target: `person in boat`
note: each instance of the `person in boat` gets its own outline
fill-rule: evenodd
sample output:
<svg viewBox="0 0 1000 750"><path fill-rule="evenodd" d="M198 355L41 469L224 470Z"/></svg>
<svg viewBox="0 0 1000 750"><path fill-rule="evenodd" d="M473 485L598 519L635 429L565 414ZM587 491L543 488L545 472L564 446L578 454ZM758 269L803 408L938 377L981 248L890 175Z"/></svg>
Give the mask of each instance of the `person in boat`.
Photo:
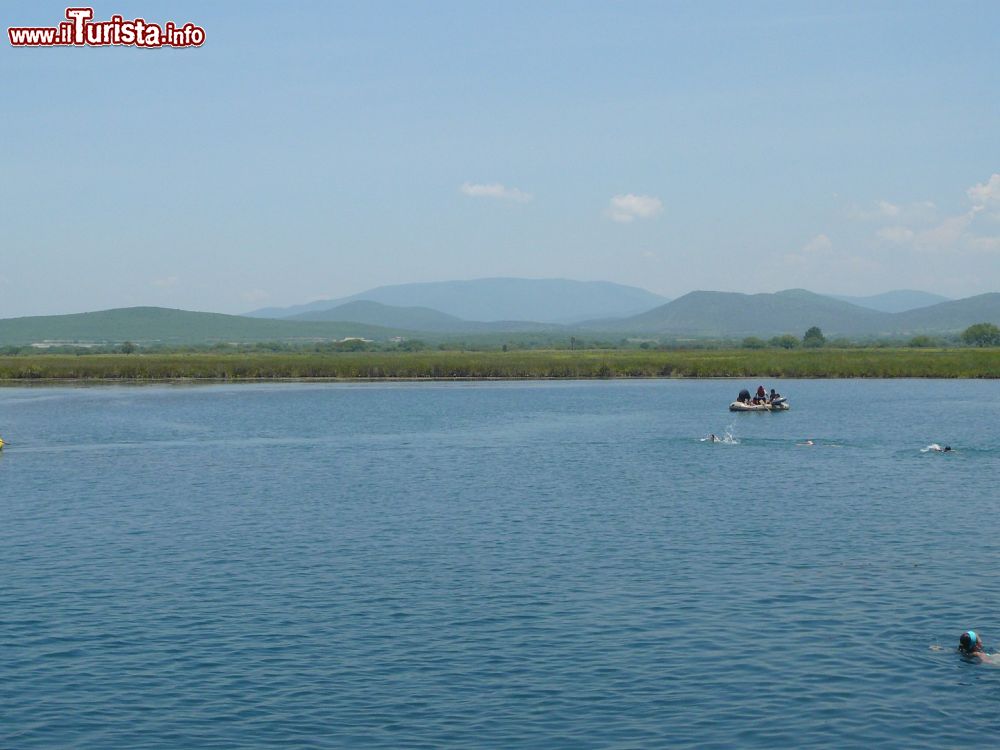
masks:
<svg viewBox="0 0 1000 750"><path fill-rule="evenodd" d="M756 394L756 398L759 400L758 403L762 403L766 401L767 395L763 385L759 385Z"/></svg>
<svg viewBox="0 0 1000 750"><path fill-rule="evenodd" d="M741 403L748 404L751 402L751 396L749 390L743 388L739 393L737 401Z"/></svg>
<svg viewBox="0 0 1000 750"><path fill-rule="evenodd" d="M775 400L781 398L780 394L776 392L775 388L771 388L769 396L769 403L774 403Z"/></svg>
<svg viewBox="0 0 1000 750"><path fill-rule="evenodd" d="M975 631L971 630L961 634L958 649L962 655L971 659L976 659L982 663L987 663L992 664L997 663L993 655L986 652L981 640Z"/></svg>

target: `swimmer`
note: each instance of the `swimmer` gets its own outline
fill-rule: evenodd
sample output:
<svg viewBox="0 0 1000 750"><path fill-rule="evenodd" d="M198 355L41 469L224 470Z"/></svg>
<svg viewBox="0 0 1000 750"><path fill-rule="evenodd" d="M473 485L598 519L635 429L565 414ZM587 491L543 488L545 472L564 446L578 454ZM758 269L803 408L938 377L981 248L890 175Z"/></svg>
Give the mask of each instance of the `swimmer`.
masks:
<svg viewBox="0 0 1000 750"><path fill-rule="evenodd" d="M961 654L966 657L976 659L982 663L995 664L994 656L986 652L979 637L975 631L971 630L961 634L958 649Z"/></svg>
<svg viewBox="0 0 1000 750"><path fill-rule="evenodd" d="M814 446L815 442L814 441L810 439L811 440L805 440L807 441L801 443L797 443L798 446Z"/></svg>
<svg viewBox="0 0 1000 750"><path fill-rule="evenodd" d="M702 438L702 442L706 442L716 443L723 441L712 432L708 437Z"/></svg>
<svg viewBox="0 0 1000 750"><path fill-rule="evenodd" d="M936 443L933 443L921 451L923 452L954 452L950 445L942 446Z"/></svg>

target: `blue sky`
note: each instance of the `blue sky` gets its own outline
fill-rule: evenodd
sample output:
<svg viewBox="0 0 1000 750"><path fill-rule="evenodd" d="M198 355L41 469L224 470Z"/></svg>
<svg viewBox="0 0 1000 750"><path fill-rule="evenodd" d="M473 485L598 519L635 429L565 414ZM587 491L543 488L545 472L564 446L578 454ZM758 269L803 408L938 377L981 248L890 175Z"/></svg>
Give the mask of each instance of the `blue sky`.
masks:
<svg viewBox="0 0 1000 750"><path fill-rule="evenodd" d="M0 317L70 312L144 304L229 312L344 295L382 284L502 275L607 280L636 285L673 297L695 289L761 292L800 286L827 293L863 294L914 287L958 297L1000 289L1000 67L996 62L1000 3L420 2L173 3L124 1L94 4L97 21L113 15L200 24L208 40L198 49L71 48L23 50L0 44L0 129L4 178L0 185ZM65 4L34 0L0 6L2 26L54 25L64 18Z"/></svg>

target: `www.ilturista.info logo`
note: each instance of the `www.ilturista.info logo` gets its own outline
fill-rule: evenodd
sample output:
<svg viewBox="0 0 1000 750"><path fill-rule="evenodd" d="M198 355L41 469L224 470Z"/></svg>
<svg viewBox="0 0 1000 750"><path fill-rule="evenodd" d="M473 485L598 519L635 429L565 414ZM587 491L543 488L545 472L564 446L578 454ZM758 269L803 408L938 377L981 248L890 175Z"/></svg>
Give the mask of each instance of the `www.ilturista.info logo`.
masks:
<svg viewBox="0 0 1000 750"><path fill-rule="evenodd" d="M66 21L50 27L8 27L8 34L11 45L17 47L86 46L131 46L147 48L174 47L197 47L204 43L206 35L204 29L191 23L180 25L168 21L162 25L148 22L141 18L126 20L120 15L112 15L109 21L95 22L93 8L85 7L70 7L65 10Z"/></svg>

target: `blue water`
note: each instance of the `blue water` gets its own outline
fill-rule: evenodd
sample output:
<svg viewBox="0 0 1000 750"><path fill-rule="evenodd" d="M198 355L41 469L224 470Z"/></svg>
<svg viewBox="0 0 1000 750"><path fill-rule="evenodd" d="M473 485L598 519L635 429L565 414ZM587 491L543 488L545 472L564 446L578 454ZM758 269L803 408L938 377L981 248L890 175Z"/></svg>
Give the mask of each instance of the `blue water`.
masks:
<svg viewBox="0 0 1000 750"><path fill-rule="evenodd" d="M955 747L993 744L1000 698L1000 668L964 663L952 648L969 627L1000 647L1000 525L1000 381L789 381L773 383L793 404L786 414L731 414L725 409L743 383L723 381L0 388L0 434L10 442L0 460L0 748L370 748ZM954 446L954 454L920 452L934 442ZM732 444L699 442L730 429Z"/></svg>

